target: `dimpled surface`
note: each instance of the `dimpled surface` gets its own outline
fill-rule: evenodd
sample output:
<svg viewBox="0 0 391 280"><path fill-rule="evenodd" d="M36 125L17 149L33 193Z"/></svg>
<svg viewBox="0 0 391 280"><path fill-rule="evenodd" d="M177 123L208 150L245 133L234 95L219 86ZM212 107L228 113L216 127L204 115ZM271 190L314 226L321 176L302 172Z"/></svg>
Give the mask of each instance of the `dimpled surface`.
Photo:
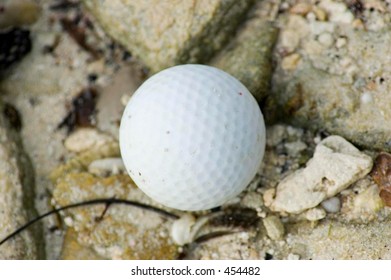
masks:
<svg viewBox="0 0 391 280"><path fill-rule="evenodd" d="M263 156L265 144L265 128L262 114L255 100L248 90L235 78L217 68L201 65L180 65L161 71L150 78L137 90L128 103L121 121L120 134L121 154L128 172L139 188L156 201L169 207L184 210L200 210L209 209L220 205L239 194L248 184L257 172Z"/></svg>

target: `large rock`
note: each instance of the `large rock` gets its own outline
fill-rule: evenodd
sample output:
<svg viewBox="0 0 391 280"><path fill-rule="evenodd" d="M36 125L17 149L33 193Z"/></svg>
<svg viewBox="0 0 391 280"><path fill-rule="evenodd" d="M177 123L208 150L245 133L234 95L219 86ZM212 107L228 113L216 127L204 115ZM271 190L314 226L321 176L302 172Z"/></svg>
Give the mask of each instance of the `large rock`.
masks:
<svg viewBox="0 0 391 280"><path fill-rule="evenodd" d="M83 0L85 5L99 22L109 35L121 43L136 56L140 57L145 64L154 72L176 64L206 62L214 53L225 45L228 39L234 32L248 10L254 2L254 0L237 1L233 0L217 0L161 1L157 0L151 1L116 0L112 1Z"/></svg>
<svg viewBox="0 0 391 280"><path fill-rule="evenodd" d="M0 240L14 231L36 215L34 208L34 182L33 171L28 159L22 150L20 140L17 133L9 126L8 121L3 115L4 109L4 105L0 100L0 203L1 207L0 216ZM39 225L37 225L22 232L12 239L0 246L0 259L35 259L44 257L42 248L39 239L41 239Z"/></svg>
<svg viewBox="0 0 391 280"><path fill-rule="evenodd" d="M279 106L274 112L282 112L282 116L294 124L304 127L326 130L333 134L340 135L358 145L371 149L375 148L391 151L391 97L389 93L391 89L391 56L387 55L391 41L391 32L388 28L377 32L360 30L356 30L349 26L338 26L333 22L307 21L301 17L294 15L289 17L277 47L277 57L278 65L273 78L273 102Z"/></svg>
<svg viewBox="0 0 391 280"><path fill-rule="evenodd" d="M68 236L62 252L62 257L68 259L97 257L109 259L175 259L178 254L176 246L169 236L170 223L159 214L124 205L110 205L102 219L98 219L102 214L105 208L104 204L76 208L66 212L65 223L73 229L72 237ZM134 184L128 175L116 175L105 178L97 177L84 172L65 175L58 179L56 187L52 195L58 205L63 206L93 199L114 197L120 199L127 199L151 205L153 202L142 193Z"/></svg>
<svg viewBox="0 0 391 280"><path fill-rule="evenodd" d="M319 143L315 150L314 157L309 161L304 169L300 169L289 175L278 184L275 199L271 206L272 210L297 214L316 206L326 199L332 197L348 187L359 179L369 173L372 167L372 159L360 151L340 136L330 136Z"/></svg>

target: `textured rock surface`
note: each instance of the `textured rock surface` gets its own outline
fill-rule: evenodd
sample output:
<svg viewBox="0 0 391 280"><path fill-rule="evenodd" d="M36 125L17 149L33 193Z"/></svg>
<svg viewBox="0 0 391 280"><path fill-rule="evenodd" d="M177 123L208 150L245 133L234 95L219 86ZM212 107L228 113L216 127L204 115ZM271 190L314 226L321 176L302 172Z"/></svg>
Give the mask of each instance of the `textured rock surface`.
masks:
<svg viewBox="0 0 391 280"><path fill-rule="evenodd" d="M3 115L4 105L0 100L0 206L0 239L9 234L22 225L36 213L33 206L34 194L34 178L33 171L28 158L23 153L20 140L17 134L9 126L7 119ZM35 259L44 257L42 249L42 242L37 241L40 236L39 224L29 230L23 232L16 237L2 245L0 249L0 259Z"/></svg>
<svg viewBox="0 0 391 280"><path fill-rule="evenodd" d="M262 101L269 92L269 84L272 73L272 51L278 34L278 30L273 23L265 20L266 16L261 13L266 8L259 4L256 10L255 8L250 18L238 32L237 36L212 60L210 64L223 70L229 73L241 81L245 85L258 101Z"/></svg>
<svg viewBox="0 0 391 280"><path fill-rule="evenodd" d="M166 219L158 214L122 205L110 205L102 220L98 221L95 219L100 217L105 208L105 204L101 205L82 207L66 212L65 222L77 233L77 243L83 248L92 248L96 253L104 258L113 259L173 259L178 255L177 248L169 236L169 223L165 223ZM113 197L138 201L151 204L150 200L138 189L127 175L120 175L103 178L98 178L86 173L73 173L59 179L56 188L53 193L53 197L57 204L64 206L69 204L92 199ZM69 254L65 252L65 257L70 258ZM74 257L78 257L75 251ZM76 244L71 242L70 246Z"/></svg>
<svg viewBox="0 0 391 280"><path fill-rule="evenodd" d="M297 214L305 210L316 206L324 200L328 198L332 197L348 187L359 179L369 173L372 167L372 158L362 153L351 144L341 137L337 136L329 136L317 145L313 159L310 160L305 168L296 171L285 178L277 185L276 197L271 207L273 210Z"/></svg>
<svg viewBox="0 0 391 280"><path fill-rule="evenodd" d="M371 148L391 150L391 95L387 93L391 90L391 58L387 55L391 41L391 31L385 28L375 32L354 29L351 25L343 25L339 26L334 22L309 21L296 15L291 15L287 20L284 32L281 35L277 48L277 56L278 66L274 74L273 91L274 100L287 120L297 125L326 130L333 134L338 134L358 145ZM297 59L294 66L289 58L296 55ZM330 39L330 44L324 44L326 37ZM287 52L295 52L287 56Z"/></svg>
<svg viewBox="0 0 391 280"><path fill-rule="evenodd" d="M206 0L174 1L111 1L83 0L84 4L100 23L107 33L120 42L135 55L141 58L154 73L175 64L205 62L219 49L224 45L235 30L243 17L254 1L250 0L241 1L225 0L210 1Z"/></svg>

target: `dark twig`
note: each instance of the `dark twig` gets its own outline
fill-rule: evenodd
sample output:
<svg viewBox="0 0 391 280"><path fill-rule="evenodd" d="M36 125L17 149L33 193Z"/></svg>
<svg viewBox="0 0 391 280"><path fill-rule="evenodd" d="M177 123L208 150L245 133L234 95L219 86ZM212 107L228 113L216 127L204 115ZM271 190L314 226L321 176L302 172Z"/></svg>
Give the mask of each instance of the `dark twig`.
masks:
<svg viewBox="0 0 391 280"><path fill-rule="evenodd" d="M137 207L145 210L152 211L168 218L173 219L178 219L179 217L174 214L158 208L138 202L123 199L109 198L103 198L101 199L96 199L77 203L54 209L44 214L43 214L28 222L10 234L0 241L0 246L26 229L30 226L44 218L51 215L68 209L97 204L122 204Z"/></svg>

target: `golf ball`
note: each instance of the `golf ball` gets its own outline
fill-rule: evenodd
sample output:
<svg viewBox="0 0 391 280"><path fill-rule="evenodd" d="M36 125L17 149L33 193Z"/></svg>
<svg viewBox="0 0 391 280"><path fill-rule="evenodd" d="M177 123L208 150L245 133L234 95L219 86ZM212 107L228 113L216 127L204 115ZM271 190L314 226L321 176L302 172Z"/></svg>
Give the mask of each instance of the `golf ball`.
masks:
<svg viewBox="0 0 391 280"><path fill-rule="evenodd" d="M129 174L138 187L154 200L164 205L175 209L192 211L208 209L219 206L238 195L249 183L255 175L263 157L265 145L265 127L262 114L256 101L244 85L226 72L210 66L189 64L172 67L155 74L143 83L128 102L121 121L120 132L120 145L122 158Z"/></svg>

